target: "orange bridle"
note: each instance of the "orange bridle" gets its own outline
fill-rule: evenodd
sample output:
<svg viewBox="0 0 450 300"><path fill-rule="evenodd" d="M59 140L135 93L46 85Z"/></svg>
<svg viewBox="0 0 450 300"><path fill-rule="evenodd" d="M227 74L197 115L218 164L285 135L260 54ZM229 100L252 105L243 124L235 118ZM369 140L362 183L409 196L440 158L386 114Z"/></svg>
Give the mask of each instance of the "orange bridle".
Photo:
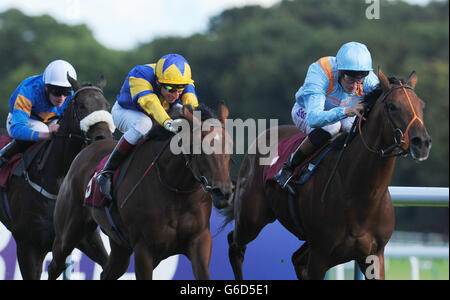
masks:
<svg viewBox="0 0 450 300"><path fill-rule="evenodd" d="M389 157L403 155L407 155L407 151L409 147L409 130L412 124L417 120L423 125L423 122L417 114L415 110L410 97L406 90L406 89L410 89L414 91L414 88L408 85L403 84L400 81L400 85L395 86L390 89L383 95L382 102L384 106L384 111L387 117L387 119L394 133L394 144L393 144L385 149L375 150L370 148L365 141L362 134L361 124L363 118L360 118L358 123L359 133L366 148L370 151L378 154L382 157ZM413 118L412 119L407 126L404 133L400 128L395 126L393 121L389 113L386 102L387 97L396 89L402 89L407 98L408 102L413 114ZM397 148L403 150L395 153L391 153Z"/></svg>

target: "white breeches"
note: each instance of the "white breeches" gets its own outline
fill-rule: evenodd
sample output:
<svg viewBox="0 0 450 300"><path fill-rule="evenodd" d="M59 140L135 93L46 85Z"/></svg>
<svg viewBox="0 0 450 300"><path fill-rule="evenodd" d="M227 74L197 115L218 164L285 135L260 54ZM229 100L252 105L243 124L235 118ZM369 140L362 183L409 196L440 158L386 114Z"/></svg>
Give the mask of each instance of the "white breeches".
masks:
<svg viewBox="0 0 450 300"><path fill-rule="evenodd" d="M125 134L122 136L131 144L136 145L141 138L145 137L145 135L149 133L153 125L152 119L144 113L140 111L133 110L127 109L122 107L116 102L113 107L111 112L113 119L114 123L119 131Z"/></svg>
<svg viewBox="0 0 450 300"><path fill-rule="evenodd" d="M306 118L307 112L296 102L292 109L291 113L292 119L295 125L305 133L308 134L315 128L311 128L307 123ZM339 133L340 130L347 132L349 132L356 117L347 117L347 118L332 124L322 127L322 129L330 133L332 137Z"/></svg>

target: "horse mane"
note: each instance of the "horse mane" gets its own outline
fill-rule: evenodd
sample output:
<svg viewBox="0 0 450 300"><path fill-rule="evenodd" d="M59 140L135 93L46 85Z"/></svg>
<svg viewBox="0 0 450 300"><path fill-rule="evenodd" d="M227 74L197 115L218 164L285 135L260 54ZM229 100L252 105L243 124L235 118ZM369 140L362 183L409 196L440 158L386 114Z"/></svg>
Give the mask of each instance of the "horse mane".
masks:
<svg viewBox="0 0 450 300"><path fill-rule="evenodd" d="M367 117L381 95L382 95L383 91L379 84L378 84L374 90L365 95L362 101L365 106L365 116ZM332 145L334 149L342 149L345 141L348 134L342 134L338 136L332 141ZM405 83L404 79L400 78L393 77L389 77L389 83L391 84L400 85L400 83ZM349 142L353 141L353 139L359 134L356 132L351 132L352 136L350 138Z"/></svg>
<svg viewBox="0 0 450 300"><path fill-rule="evenodd" d="M185 105L191 113L199 111L201 114L201 120L202 122L212 118L218 118L215 112L205 104L201 103L194 109L189 105ZM164 141L173 136L173 134L169 132L163 127L158 124L158 125L151 129L149 136L148 134L148 139L151 140ZM182 114L182 110L178 110L180 111L169 112L169 114L173 119L178 118L185 118Z"/></svg>
<svg viewBox="0 0 450 300"><path fill-rule="evenodd" d="M365 111L367 112L371 110L375 104L376 102L380 97L383 91L382 90L379 84L378 84L374 90L364 96L363 100L362 100L365 105ZM405 83L404 79L393 77L389 77L389 83L391 84L400 85L400 83Z"/></svg>

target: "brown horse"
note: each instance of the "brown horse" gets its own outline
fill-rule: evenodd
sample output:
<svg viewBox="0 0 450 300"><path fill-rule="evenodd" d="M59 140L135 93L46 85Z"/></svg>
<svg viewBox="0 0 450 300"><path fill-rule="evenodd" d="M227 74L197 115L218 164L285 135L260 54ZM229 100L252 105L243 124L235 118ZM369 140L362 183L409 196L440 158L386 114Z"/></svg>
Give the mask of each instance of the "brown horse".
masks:
<svg viewBox="0 0 450 300"><path fill-rule="evenodd" d="M135 257L135 271L137 279L151 279L153 270L161 260L176 254L184 254L192 261L194 276L198 279L210 279L208 267L211 253L212 241L209 225L212 201L217 208L222 208L227 205L232 191L232 183L229 176L229 165L230 155L224 151L216 151L210 154L193 152L195 138L192 132L184 152L176 155L164 146L177 139L165 132L162 138L152 137L137 148L122 182L116 189L111 215L117 225L119 234L112 230L105 210L82 205L86 187L91 179L90 175L95 166L107 155L112 152L116 142L110 141L103 141L93 144L82 151L74 161L62 185L57 201L55 212L55 230L56 236L53 248L53 259L49 266L49 278L54 279L65 269L64 260L82 238L94 232L98 224L109 237L111 251L108 262L101 275L101 279L117 279L126 271L133 250ZM207 130L202 130L198 137L204 145L209 142L212 147L219 146L221 150L231 141L223 126L228 114L227 108L221 104L219 112L219 121ZM202 121L196 119L185 107L184 117L192 127L201 128L212 115L201 105ZM95 250L101 256L105 248L100 245L95 245ZM147 174L147 168L156 157L160 157Z"/></svg>
<svg viewBox="0 0 450 300"><path fill-rule="evenodd" d="M12 176L6 191L0 191L7 200L3 199L3 206L8 206L9 212L4 212L0 214L2 222L12 233L17 245L17 256L21 273L24 279L40 279L44 259L46 254L50 252L54 237L53 220L53 213L55 205L56 195L73 159L86 144L98 139L112 139L112 134L106 122L102 121L101 114L109 109L109 104L103 95L102 89L107 82L102 77L97 87L89 85L83 86L73 79L69 78L75 93L68 105L64 115L59 121L60 127L57 134L50 140L38 143L44 143L43 148L30 165L25 176ZM101 110L100 114L92 115Z"/></svg>
<svg viewBox="0 0 450 300"><path fill-rule="evenodd" d="M379 88L365 97L369 111L366 115L360 130L342 154L340 163L330 185L325 190L331 171L335 166L340 152L336 150L329 152L310 179L304 185L295 185L296 197L290 197L288 192L281 189L278 184L271 180L264 184L265 167L258 164L259 155L246 155L240 170L233 204L223 212L226 217L225 224L235 219L235 228L228 235L230 261L236 279L243 279L242 264L244 259L246 244L255 239L265 225L278 219L283 226L300 239L306 241L291 257L298 279L323 279L328 269L336 265L355 259L367 278L385 279L384 258L384 248L390 238L394 228L394 211L388 188L394 169L397 154L410 154L412 158L419 161L427 158L431 145L431 140L423 124L422 115L423 102L413 91L418 79L414 71L405 85L394 78L388 79L379 69L378 74L380 81ZM279 140L298 134L300 130L293 126L280 126L277 131Z"/></svg>

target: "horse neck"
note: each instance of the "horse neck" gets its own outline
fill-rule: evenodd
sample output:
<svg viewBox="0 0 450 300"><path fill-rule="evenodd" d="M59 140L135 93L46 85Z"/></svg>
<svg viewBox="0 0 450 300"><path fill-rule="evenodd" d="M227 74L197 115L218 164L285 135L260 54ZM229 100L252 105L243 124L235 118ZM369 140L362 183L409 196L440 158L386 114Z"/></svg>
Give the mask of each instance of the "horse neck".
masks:
<svg viewBox="0 0 450 300"><path fill-rule="evenodd" d="M347 155L344 155L342 163L345 169L343 173L347 191L353 191L361 195L368 194L367 199L380 199L374 196L384 194L387 189L392 177L396 161L395 157L386 158L381 157L379 153L374 153L367 149L363 141L372 149L380 150L385 149L389 146L388 141L393 141L393 135L390 128L384 118L382 110L379 106L376 110L374 109L362 129L362 134L356 137L352 143L348 147Z"/></svg>
<svg viewBox="0 0 450 300"><path fill-rule="evenodd" d="M162 178L167 184L180 190L186 191L193 190L195 186L199 184L194 177L191 170L187 167L185 158L182 153L176 155L171 152L169 146L163 153L157 163L159 167L159 171ZM165 141L160 145L162 146L153 147L152 155L152 159L157 155L162 148Z"/></svg>
<svg viewBox="0 0 450 300"><path fill-rule="evenodd" d="M43 169L44 176L52 177L56 179L64 177L68 171L73 160L76 156L81 150L83 145L83 141L78 138L69 138L68 135L72 133L68 126L63 122L58 133L60 136L53 138L49 145L47 150L49 153L48 159Z"/></svg>

